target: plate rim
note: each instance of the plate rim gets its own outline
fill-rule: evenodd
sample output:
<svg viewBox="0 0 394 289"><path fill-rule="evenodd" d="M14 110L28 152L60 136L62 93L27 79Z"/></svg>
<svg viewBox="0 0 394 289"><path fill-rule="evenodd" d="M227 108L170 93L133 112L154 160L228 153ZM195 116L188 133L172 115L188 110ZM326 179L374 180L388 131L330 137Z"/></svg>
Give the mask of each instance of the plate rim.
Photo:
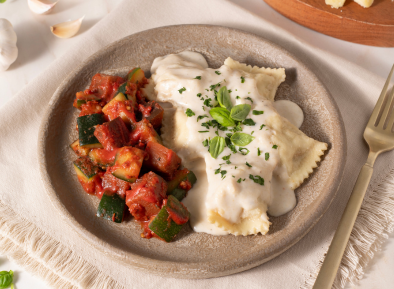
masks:
<svg viewBox="0 0 394 289"><path fill-rule="evenodd" d="M290 52L277 44L258 35L238 29L217 25L195 24L182 24L180 25L172 25L159 27L146 30L123 37L107 45L88 57L62 81L52 96L46 109L39 128L38 143L38 157L41 180L44 186L50 201L67 225L71 227L80 236L97 250L113 259L133 268L149 272L157 275L182 279L196 279L218 277L225 276L247 270L260 265L276 257L284 252L294 245L306 235L316 224L327 211L338 192L343 176L347 153L346 134L343 120L337 104L327 88L315 73L307 66ZM335 184L322 202L318 209L313 212L310 219L313 219L305 230L300 233L283 247L264 258L253 258L253 261L243 262L239 261L233 264L232 269L228 269L228 266L223 266L222 270L218 271L205 270L201 268L203 263L184 263L159 260L152 258L145 257L129 252L125 255L123 250L106 243L109 248L105 247L102 240L81 225L60 201L56 191L52 184L46 161L46 142L49 120L58 100L68 81L72 79L88 64L98 58L107 50L116 47L118 43L125 40L134 38L141 34L156 30L175 29L181 29L186 27L221 30L231 33L241 34L267 43L271 46L290 57L312 75L316 80L327 92L328 100L337 117L335 119L340 131L338 134L342 145L338 152L342 161L335 175Z"/></svg>

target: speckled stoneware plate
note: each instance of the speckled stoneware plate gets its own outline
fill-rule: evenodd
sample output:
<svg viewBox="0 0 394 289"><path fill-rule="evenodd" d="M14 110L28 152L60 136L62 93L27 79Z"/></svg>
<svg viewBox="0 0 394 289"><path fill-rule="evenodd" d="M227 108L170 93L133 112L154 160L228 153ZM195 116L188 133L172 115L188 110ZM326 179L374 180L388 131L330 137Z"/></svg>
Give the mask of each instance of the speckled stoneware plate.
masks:
<svg viewBox="0 0 394 289"><path fill-rule="evenodd" d="M300 240L318 221L328 208L335 195L341 181L346 155L345 131L339 111L333 99L314 73L287 51L268 41L255 35L225 27L201 25L181 25L154 29L131 35L116 42L93 55L63 81L53 96L43 120L39 138L39 156L42 178L51 201L66 222L99 251L104 253L135 268L164 276L182 278L207 278L227 275L246 270L259 265L279 255ZM166 243L154 238L149 240L140 238L141 228L130 218L119 225L96 217L96 209L99 203L98 199L85 193L77 180L72 164L76 157L69 146L77 137L75 129L76 121L79 111L72 106L75 93L84 89L89 85L92 76L98 72L124 76L132 67L140 66L149 76L149 69L155 57L179 52L184 50L190 50L202 53L207 60L210 67L219 67L227 57L252 65L286 68L286 80L279 88L276 99L289 99L295 102L304 110L305 118L301 130L311 137L329 144L329 148L318 167L296 192L298 205L289 213L280 217L270 219L272 225L267 235L244 236L214 236L203 233L195 233L189 226L185 227L173 242Z"/></svg>

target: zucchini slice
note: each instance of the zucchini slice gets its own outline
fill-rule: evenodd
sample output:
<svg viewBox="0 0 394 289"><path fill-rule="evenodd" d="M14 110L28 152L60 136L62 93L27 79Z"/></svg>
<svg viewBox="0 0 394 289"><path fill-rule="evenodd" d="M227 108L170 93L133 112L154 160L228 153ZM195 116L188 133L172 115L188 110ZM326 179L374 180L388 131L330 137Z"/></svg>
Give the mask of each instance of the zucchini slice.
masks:
<svg viewBox="0 0 394 289"><path fill-rule="evenodd" d="M153 219L149 225L149 229L153 232L158 236L167 242L173 241L173 239L179 232L181 230L184 223L188 222L189 214L186 209L174 196L169 196L166 205L162 207L162 208L155 218ZM178 225L173 219L175 214L179 214L181 217L183 223ZM185 219L183 218L187 218L186 222L183 222Z"/></svg>
<svg viewBox="0 0 394 289"><path fill-rule="evenodd" d="M97 149L92 149L88 154L89 159L95 164L99 165L100 167L104 167L113 166L115 163L115 158L117 151L117 149L110 151L100 148L95 148Z"/></svg>
<svg viewBox="0 0 394 289"><path fill-rule="evenodd" d="M137 121L134 113L134 109L135 103L132 101L127 100L126 96L122 93L118 93L111 101L104 106L103 110L102 110L104 114L108 116L109 120L113 120L119 117L127 124L134 126Z"/></svg>
<svg viewBox="0 0 394 289"><path fill-rule="evenodd" d="M79 145L79 141L77 138L77 140L73 142L70 146L73 151L79 156L87 156L90 150L90 148L82 147Z"/></svg>
<svg viewBox="0 0 394 289"><path fill-rule="evenodd" d="M111 167L111 171L114 176L122 180L129 182L134 183L138 177L142 166L143 161L146 155L146 152L134 147L126 146L121 148L120 148L116 155L115 161L115 165Z"/></svg>
<svg viewBox="0 0 394 289"><path fill-rule="evenodd" d="M89 182L93 180L93 179L97 174L100 170L98 166L94 165L87 157L81 157L79 158L73 162L74 166L76 172L78 177L86 182Z"/></svg>
<svg viewBox="0 0 394 289"><path fill-rule="evenodd" d="M129 73L127 79L128 77L128 81L133 83L137 84L142 81L145 77L144 72L141 68L137 67L138 68L135 68L131 71Z"/></svg>
<svg viewBox="0 0 394 289"><path fill-rule="evenodd" d="M119 93L126 94L126 90L127 82L126 82L121 85L119 87L116 94L117 96Z"/></svg>
<svg viewBox="0 0 394 289"><path fill-rule="evenodd" d="M168 183L168 195L172 195L177 199L180 201L184 198L185 198L188 191L192 186L196 183L197 179L195 175L192 171L188 171L187 175L185 176L180 180L179 179L175 180L175 179L169 182ZM179 186L183 181L187 181L190 183L191 187L188 189L183 188ZM170 192L170 182L171 184L171 188L172 190ZM176 185L174 189L174 187L175 183Z"/></svg>
<svg viewBox="0 0 394 289"><path fill-rule="evenodd" d="M92 115L88 115L82 116L77 118L78 129L79 133L79 145L83 147L90 147L88 148L96 147L100 147L101 145L95 136L94 137L95 126L101 124L105 122L105 119L103 114L90 114Z"/></svg>
<svg viewBox="0 0 394 289"><path fill-rule="evenodd" d="M117 194L111 195L111 196L104 193L99 204L97 212L97 216L117 223L121 223L123 219L125 208L125 200L118 195Z"/></svg>

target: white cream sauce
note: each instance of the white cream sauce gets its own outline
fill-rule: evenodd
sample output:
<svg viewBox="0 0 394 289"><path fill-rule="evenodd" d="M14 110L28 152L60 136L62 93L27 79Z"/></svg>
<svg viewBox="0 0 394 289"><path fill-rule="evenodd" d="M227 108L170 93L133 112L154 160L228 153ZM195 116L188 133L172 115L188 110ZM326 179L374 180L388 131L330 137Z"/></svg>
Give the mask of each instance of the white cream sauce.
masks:
<svg viewBox="0 0 394 289"><path fill-rule="evenodd" d="M302 109L295 103L291 101L287 100L278 100L273 103L274 107L278 113L280 115L285 118L291 123L298 128L300 128L304 120L304 115Z"/></svg>
<svg viewBox="0 0 394 289"><path fill-rule="evenodd" d="M195 173L198 181L183 201L191 214L191 224L195 231L217 235L228 234L207 220L207 210L215 210L223 217L234 223L240 222L242 213L246 210L251 210L258 207L265 208L267 204L269 215L276 216L284 214L293 209L296 203L294 192L287 183L288 176L285 168L280 165L278 150L273 148L271 137L275 132L263 125L270 116L277 113L272 102L262 97L259 93L254 79L246 77L242 84L241 79L241 72L230 68L225 65L217 69L208 68L207 63L202 55L194 52L186 51L178 54L172 54L154 59L151 70L158 101L170 102L178 109L178 113L185 113L186 109L191 109L195 115L185 118L185 142L182 149L176 152L182 158L183 164ZM252 126L242 125L242 132L253 135L255 139L245 147L249 152L246 156L239 152L235 154L227 147L215 160L203 144L204 140L211 139L218 135L224 137L231 132L203 127L201 124L213 119L209 113L210 108L204 100L211 99L209 105L216 106L214 91L210 85L219 84L216 90L225 85L231 91L230 95L233 105L244 104L251 104L252 109L247 117L252 119L256 124ZM250 175L263 177L264 185L259 184L250 179ZM265 111L259 115L252 115L252 110ZM227 164L222 158L229 155L231 164ZM227 173L223 175L214 171L219 168ZM198 121L197 116L208 116ZM195 79L198 75L202 79ZM258 149L262 152L258 156ZM266 161L266 154L270 156ZM201 97L196 96L201 92ZM252 102L246 98L252 98Z"/></svg>

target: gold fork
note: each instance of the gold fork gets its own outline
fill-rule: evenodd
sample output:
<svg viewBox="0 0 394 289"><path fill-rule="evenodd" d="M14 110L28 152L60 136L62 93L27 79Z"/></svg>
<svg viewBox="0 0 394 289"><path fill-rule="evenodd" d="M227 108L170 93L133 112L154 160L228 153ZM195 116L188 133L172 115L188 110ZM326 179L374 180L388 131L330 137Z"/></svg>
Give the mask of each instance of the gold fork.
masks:
<svg viewBox="0 0 394 289"><path fill-rule="evenodd" d="M366 162L361 170L354 187L331 244L314 285L312 289L331 289L344 252L355 222L368 186L373 172L373 166L376 159L380 153L394 149L394 134L392 130L394 122L394 112L392 112L394 93L394 86L390 94L386 95L394 69L393 65L380 96L377 102L364 132L364 140L368 143L370 151Z"/></svg>

